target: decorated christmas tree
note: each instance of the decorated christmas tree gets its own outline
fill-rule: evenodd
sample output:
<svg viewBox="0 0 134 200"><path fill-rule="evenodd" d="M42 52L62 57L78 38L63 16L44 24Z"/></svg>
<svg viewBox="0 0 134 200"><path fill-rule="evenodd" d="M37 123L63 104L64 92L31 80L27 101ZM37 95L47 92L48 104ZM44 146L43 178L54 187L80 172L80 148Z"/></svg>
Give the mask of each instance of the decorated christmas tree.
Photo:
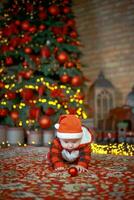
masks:
<svg viewBox="0 0 134 200"><path fill-rule="evenodd" d="M81 53L79 49L80 43L78 34L76 28L75 18L72 12L72 2L69 0L37 0L4 0L0 5L0 47L0 74L1 78L0 83L0 124L12 126L21 126L27 129L49 129L53 128L53 124L57 122L59 115L66 113L75 114L81 118L86 118L83 101L84 99L83 89L84 83L84 77L82 71L83 66L80 61Z"/></svg>

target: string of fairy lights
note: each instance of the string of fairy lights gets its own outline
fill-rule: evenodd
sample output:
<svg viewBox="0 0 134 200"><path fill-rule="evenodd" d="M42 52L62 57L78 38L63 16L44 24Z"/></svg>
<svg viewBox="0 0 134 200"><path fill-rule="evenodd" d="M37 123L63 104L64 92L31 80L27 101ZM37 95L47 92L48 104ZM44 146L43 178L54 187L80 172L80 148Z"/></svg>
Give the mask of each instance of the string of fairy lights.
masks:
<svg viewBox="0 0 134 200"><path fill-rule="evenodd" d="M92 142L91 147L93 153L102 154L111 154L116 155L129 156L133 156L134 154L134 145L132 144L125 143L121 143L117 144L118 143L112 144L106 144L104 145L93 143Z"/></svg>

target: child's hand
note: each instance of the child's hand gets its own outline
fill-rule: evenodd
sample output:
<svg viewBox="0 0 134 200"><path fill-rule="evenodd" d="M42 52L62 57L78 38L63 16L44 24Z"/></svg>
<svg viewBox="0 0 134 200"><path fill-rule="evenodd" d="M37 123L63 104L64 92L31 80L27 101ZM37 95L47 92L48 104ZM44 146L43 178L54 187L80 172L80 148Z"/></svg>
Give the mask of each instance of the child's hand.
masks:
<svg viewBox="0 0 134 200"><path fill-rule="evenodd" d="M81 172L79 173L83 172L87 172L89 171L85 168L79 165L74 166L77 168L78 172Z"/></svg>
<svg viewBox="0 0 134 200"><path fill-rule="evenodd" d="M54 170L56 171L61 171L65 170L65 167L59 167Z"/></svg>

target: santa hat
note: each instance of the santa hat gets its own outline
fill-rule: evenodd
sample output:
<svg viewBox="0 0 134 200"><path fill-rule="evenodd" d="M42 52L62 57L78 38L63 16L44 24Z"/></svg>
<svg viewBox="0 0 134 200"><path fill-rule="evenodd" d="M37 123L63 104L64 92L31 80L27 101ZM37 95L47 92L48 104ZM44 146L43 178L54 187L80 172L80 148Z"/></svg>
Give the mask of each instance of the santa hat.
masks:
<svg viewBox="0 0 134 200"><path fill-rule="evenodd" d="M92 135L91 133L86 127L82 126L80 119L76 116L75 115L71 115L67 114L69 115L61 115L57 124L55 124L55 128L57 129L57 133L56 133L58 138L63 139L77 139L82 138L81 143L82 144L87 143L92 141Z"/></svg>

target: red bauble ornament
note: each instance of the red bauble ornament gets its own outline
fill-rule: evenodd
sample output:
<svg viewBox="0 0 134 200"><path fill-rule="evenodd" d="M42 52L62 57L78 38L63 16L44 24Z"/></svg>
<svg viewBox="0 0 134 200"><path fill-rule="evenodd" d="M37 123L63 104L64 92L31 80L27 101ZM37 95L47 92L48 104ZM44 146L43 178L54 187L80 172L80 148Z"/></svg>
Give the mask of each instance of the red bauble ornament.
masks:
<svg viewBox="0 0 134 200"><path fill-rule="evenodd" d="M26 3L26 11L28 12L32 12L34 8L32 4L30 3Z"/></svg>
<svg viewBox="0 0 134 200"><path fill-rule="evenodd" d="M34 71L30 70L25 72L23 77L28 80L29 79L30 79L33 73L33 72Z"/></svg>
<svg viewBox="0 0 134 200"><path fill-rule="evenodd" d="M14 51L14 47L10 46L9 45L9 50L12 51Z"/></svg>
<svg viewBox="0 0 134 200"><path fill-rule="evenodd" d="M58 50L59 50L58 47L54 47L54 54L57 54Z"/></svg>
<svg viewBox="0 0 134 200"><path fill-rule="evenodd" d="M49 58L51 54L50 53L50 49L46 46L47 47L43 47L41 50L41 56L45 58Z"/></svg>
<svg viewBox="0 0 134 200"><path fill-rule="evenodd" d="M24 51L27 55L28 54L32 53L32 49L29 47L25 47Z"/></svg>
<svg viewBox="0 0 134 200"><path fill-rule="evenodd" d="M51 125L51 121L49 117L47 116L42 116L39 121L39 125L42 126L40 127L45 129L50 127Z"/></svg>
<svg viewBox="0 0 134 200"><path fill-rule="evenodd" d="M81 77L77 75L73 77L71 81L72 86L76 86L76 87L81 85L83 81L82 77Z"/></svg>
<svg viewBox="0 0 134 200"><path fill-rule="evenodd" d="M5 61L7 65L12 65L13 64L13 60L12 57L6 57L6 60Z"/></svg>
<svg viewBox="0 0 134 200"><path fill-rule="evenodd" d="M71 12L71 9L68 7L64 7L63 10L64 14L67 14Z"/></svg>
<svg viewBox="0 0 134 200"><path fill-rule="evenodd" d="M5 85L1 80L0 82L0 89L2 89L6 86Z"/></svg>
<svg viewBox="0 0 134 200"><path fill-rule="evenodd" d="M4 108L0 108L0 117L4 117L7 116L8 112L8 110Z"/></svg>
<svg viewBox="0 0 134 200"><path fill-rule="evenodd" d="M39 15L39 17L41 20L45 20L47 17L47 13L44 11L40 11L38 15Z"/></svg>
<svg viewBox="0 0 134 200"><path fill-rule="evenodd" d="M55 40L57 40L57 42L62 43L64 42L64 38L63 37L59 37Z"/></svg>
<svg viewBox="0 0 134 200"><path fill-rule="evenodd" d="M63 2L61 3L65 4L69 4L69 1L71 0L63 0Z"/></svg>
<svg viewBox="0 0 134 200"><path fill-rule="evenodd" d="M18 74L18 80L20 78L24 78L25 74L25 71L20 71Z"/></svg>
<svg viewBox="0 0 134 200"><path fill-rule="evenodd" d="M73 38L77 38L78 36L78 35L76 31L72 31L70 34L71 37Z"/></svg>
<svg viewBox="0 0 134 200"><path fill-rule="evenodd" d="M40 30L42 31L46 29L46 25L43 25L43 24L39 26L39 30Z"/></svg>
<svg viewBox="0 0 134 200"><path fill-rule="evenodd" d="M66 67L71 68L75 66L74 62L70 61L66 63Z"/></svg>
<svg viewBox="0 0 134 200"><path fill-rule="evenodd" d="M78 175L78 171L77 168L73 167L71 167L70 169L69 167L68 173L73 177L77 176Z"/></svg>
<svg viewBox="0 0 134 200"><path fill-rule="evenodd" d="M39 11L44 11L45 9L45 7L43 6L39 6L38 10L39 8Z"/></svg>
<svg viewBox="0 0 134 200"><path fill-rule="evenodd" d="M30 25L28 21L23 21L21 25L22 29L26 31L29 30Z"/></svg>
<svg viewBox="0 0 134 200"><path fill-rule="evenodd" d="M19 116L19 115L18 111L12 111L10 114L11 118L15 121L18 120Z"/></svg>
<svg viewBox="0 0 134 200"><path fill-rule="evenodd" d="M28 64L25 60L22 64L24 68L25 67L29 65Z"/></svg>
<svg viewBox="0 0 134 200"><path fill-rule="evenodd" d="M34 33L38 30L37 29L35 25L34 25L29 28L29 32Z"/></svg>
<svg viewBox="0 0 134 200"><path fill-rule="evenodd" d="M56 16L60 13L59 7L56 5L51 5L48 9L48 11L51 15Z"/></svg>
<svg viewBox="0 0 134 200"><path fill-rule="evenodd" d="M19 20L16 20L15 23L18 27L21 23Z"/></svg>
<svg viewBox="0 0 134 200"><path fill-rule="evenodd" d="M51 29L54 34L57 35L63 34L63 28L61 27L52 26Z"/></svg>
<svg viewBox="0 0 134 200"><path fill-rule="evenodd" d="M75 25L75 20L73 19L69 19L67 22L67 26L74 27Z"/></svg>
<svg viewBox="0 0 134 200"><path fill-rule="evenodd" d="M68 59L68 54L66 52L62 51L62 52L58 54L57 59L61 64L65 63Z"/></svg>
<svg viewBox="0 0 134 200"><path fill-rule="evenodd" d="M54 114L55 112L55 110L54 109L50 107L50 109L49 107L46 111L45 109L45 114L50 116Z"/></svg>
<svg viewBox="0 0 134 200"><path fill-rule="evenodd" d="M70 81L70 77L66 74L64 74L64 75L60 77L61 82L64 83L68 83Z"/></svg>
<svg viewBox="0 0 134 200"><path fill-rule="evenodd" d="M36 107L32 107L29 111L29 117L32 119L36 119L36 121L39 117L40 112L40 108Z"/></svg>
<svg viewBox="0 0 134 200"><path fill-rule="evenodd" d="M11 100L16 98L16 93L12 91L9 91L6 93L7 99Z"/></svg>
<svg viewBox="0 0 134 200"><path fill-rule="evenodd" d="M41 97L44 93L46 89L46 86L44 85L40 85L38 88L39 97L40 95Z"/></svg>
<svg viewBox="0 0 134 200"><path fill-rule="evenodd" d="M21 93L22 98L26 101L33 99L34 94L32 89L26 88L24 88Z"/></svg>

